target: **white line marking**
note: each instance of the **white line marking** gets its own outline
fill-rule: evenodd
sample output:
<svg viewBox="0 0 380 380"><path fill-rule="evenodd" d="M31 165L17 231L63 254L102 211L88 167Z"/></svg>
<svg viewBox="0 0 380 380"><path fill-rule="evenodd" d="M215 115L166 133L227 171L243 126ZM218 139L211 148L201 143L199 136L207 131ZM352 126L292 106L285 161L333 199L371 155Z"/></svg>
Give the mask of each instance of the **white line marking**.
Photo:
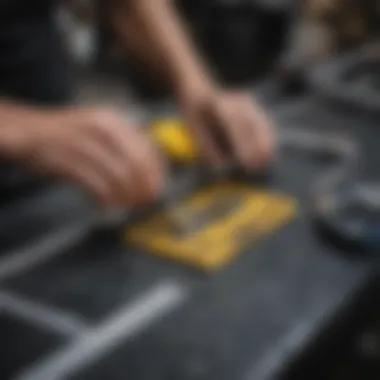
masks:
<svg viewBox="0 0 380 380"><path fill-rule="evenodd" d="M246 380L267 379L270 373L280 365L278 364L284 362L283 358L287 357L295 352L300 345L301 340L312 331L312 326L307 320L295 327L290 333L285 335L275 346L276 348L270 350L265 353L254 368L248 372Z"/></svg>
<svg viewBox="0 0 380 380"><path fill-rule="evenodd" d="M43 306L34 302L12 294L1 292L0 295L0 304L3 311L8 312L33 324L51 330L60 334L69 335L76 335L86 330L86 325L77 317L64 312Z"/></svg>
<svg viewBox="0 0 380 380"><path fill-rule="evenodd" d="M9 253L4 259L0 260L0 280L3 280L19 273L27 271L37 264L41 263L54 256L62 253L63 249L68 248L75 243L90 230L91 226L85 227L82 223L62 230L45 238L36 241L31 247L29 246L25 247L20 250Z"/></svg>
<svg viewBox="0 0 380 380"><path fill-rule="evenodd" d="M63 349L55 353L48 359L26 371L16 378L19 380L43 380L60 379L86 366L94 361L122 342L124 342L145 329L157 320L157 319L173 310L177 305L185 299L187 291L184 287L172 282L165 282L160 284L126 306L109 318L101 325L80 336L74 343Z"/></svg>

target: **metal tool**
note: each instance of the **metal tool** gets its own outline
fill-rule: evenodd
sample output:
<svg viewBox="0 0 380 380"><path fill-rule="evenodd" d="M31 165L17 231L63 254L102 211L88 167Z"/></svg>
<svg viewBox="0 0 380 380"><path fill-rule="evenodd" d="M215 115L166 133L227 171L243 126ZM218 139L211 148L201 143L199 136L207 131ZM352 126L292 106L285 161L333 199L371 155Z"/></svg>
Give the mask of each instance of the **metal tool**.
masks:
<svg viewBox="0 0 380 380"><path fill-rule="evenodd" d="M317 158L331 158L335 163L320 176L313 181L310 187L310 195L316 210L318 209L319 199L325 198L326 194L332 193L340 186L348 180L354 178L358 154L356 145L350 139L337 135L330 135L308 132L298 129L280 129L279 134L280 155L283 150L294 150L309 155L313 155ZM162 208L174 210L176 204L185 197L205 185L230 179L255 182L259 181L264 182L270 175L271 169L260 173L249 173L235 165L229 165L222 167L218 170L212 170L202 165L198 165L186 169L171 178L162 196L155 205L149 205L148 209ZM123 221L135 213L144 214L144 208L139 207L138 209L118 210L101 217L104 222L111 224Z"/></svg>
<svg viewBox="0 0 380 380"><path fill-rule="evenodd" d="M310 199L306 207L318 230L333 236L336 241L349 242L352 246L369 247L373 250L380 248L380 199L378 190L380 186L365 184L358 185L357 178L359 155L358 147L350 138L334 134L323 134L310 132L299 129L280 129L279 134L280 155L283 150L291 150L313 156L317 159L331 159L331 166L311 182L309 191ZM191 168L172 178L165 192L153 209L165 209L167 218L171 224L184 233L192 228L192 223L187 212L180 205L181 201L187 196L194 193L207 184L222 182L226 180L237 179L254 183L255 175L248 174L234 165L222 167L219 171L213 171L201 166ZM145 214L141 208L134 213L141 216ZM152 207L148 207L146 213L152 213ZM128 220L134 214L129 212ZM125 213L122 218L127 219Z"/></svg>
<svg viewBox="0 0 380 380"><path fill-rule="evenodd" d="M176 227L181 233L186 233L186 231L192 229L192 222L189 217L189 215L180 205L180 204L184 197L195 192L200 188L209 184L221 182L229 180L235 180L252 181L254 176L258 180L258 175L251 174L239 168L237 165L232 164L230 165L226 165L217 169L211 169L204 166L199 166L183 174L178 178L174 178L171 182L159 203L161 207L166 210L166 215L170 220L172 225Z"/></svg>

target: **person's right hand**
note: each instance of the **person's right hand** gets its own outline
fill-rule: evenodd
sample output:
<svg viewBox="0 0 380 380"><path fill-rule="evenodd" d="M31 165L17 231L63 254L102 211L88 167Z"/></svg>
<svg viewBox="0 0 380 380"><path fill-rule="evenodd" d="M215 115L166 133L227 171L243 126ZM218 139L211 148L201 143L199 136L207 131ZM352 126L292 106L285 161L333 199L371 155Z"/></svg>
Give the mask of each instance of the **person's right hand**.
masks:
<svg viewBox="0 0 380 380"><path fill-rule="evenodd" d="M155 200L163 188L165 179L165 166L163 158L154 144L143 131L130 125L123 117L110 110L88 109L75 109L63 111L30 112L26 118L21 112L17 122L10 123L9 128L2 129L6 138L8 157L28 166L44 175L66 179L80 185L97 197L104 206L132 205L145 203Z"/></svg>

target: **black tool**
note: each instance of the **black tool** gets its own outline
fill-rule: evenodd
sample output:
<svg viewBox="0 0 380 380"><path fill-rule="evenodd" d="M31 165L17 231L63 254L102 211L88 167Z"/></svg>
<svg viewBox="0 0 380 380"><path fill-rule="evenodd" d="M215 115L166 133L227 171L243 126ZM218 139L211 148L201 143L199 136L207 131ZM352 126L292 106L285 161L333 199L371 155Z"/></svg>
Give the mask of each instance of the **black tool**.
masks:
<svg viewBox="0 0 380 380"><path fill-rule="evenodd" d="M284 141L288 146L296 150L303 151L307 154L314 154L316 158L329 158L333 160L331 168L313 182L310 189L310 215L318 232L336 246L345 250L363 254L370 254L375 255L380 253L380 183L361 183L357 178L359 158L358 149L352 140L338 136L308 135L297 132L286 136L288 141Z"/></svg>
<svg viewBox="0 0 380 380"><path fill-rule="evenodd" d="M321 235L336 246L345 250L363 254L377 254L380 250L380 183L361 183L356 177L358 169L359 154L355 144L351 140L337 139L330 139L330 143L325 137L310 139L308 147L304 142L303 148L310 152L321 153L335 158L335 165L312 184L310 192L311 196L311 214L314 224Z"/></svg>
<svg viewBox="0 0 380 380"><path fill-rule="evenodd" d="M360 253L375 254L380 253L380 184L361 184L348 189L343 189L321 199L315 220L320 231L327 238L335 245L347 251Z"/></svg>
<svg viewBox="0 0 380 380"><path fill-rule="evenodd" d="M289 148L309 155L313 155L315 159L331 159L332 166L312 182L310 190L309 214L317 231L336 246L348 250L363 253L375 253L380 252L380 184L360 184L356 177L359 157L357 147L350 139L339 136L330 136L295 131L283 134L282 143Z"/></svg>

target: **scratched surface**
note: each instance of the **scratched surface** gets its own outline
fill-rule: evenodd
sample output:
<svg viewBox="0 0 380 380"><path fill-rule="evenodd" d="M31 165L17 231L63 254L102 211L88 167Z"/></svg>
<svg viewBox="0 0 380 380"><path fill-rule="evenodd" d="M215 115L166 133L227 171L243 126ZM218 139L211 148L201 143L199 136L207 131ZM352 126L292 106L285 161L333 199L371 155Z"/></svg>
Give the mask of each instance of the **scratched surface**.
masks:
<svg viewBox="0 0 380 380"><path fill-rule="evenodd" d="M41 255L27 266L1 273L1 267L12 259L5 253L0 258L0 325L6 333L0 343L1 359L12 364L0 369L0 379L70 380L116 380L128 378L143 380L180 379L189 380L272 379L280 368L296 352L296 348L308 346L313 336L323 330L325 322L339 311L345 300L364 285L370 273L369 264L353 261L325 246L313 232L309 217L305 214L253 250L247 250L227 269L212 276L202 276L178 265L150 257L135 249L124 247L115 235L90 237L72 249L59 249L52 255ZM357 134L365 145L367 154L373 161L379 154L373 141L380 132L375 124L358 116L331 112L311 99L275 112L281 125L322 130L341 128ZM267 186L295 195L303 205L307 203L308 185L325 166L306 157L290 156L283 154ZM372 174L374 166L363 160L364 173ZM87 215L84 207L81 215Z"/></svg>

